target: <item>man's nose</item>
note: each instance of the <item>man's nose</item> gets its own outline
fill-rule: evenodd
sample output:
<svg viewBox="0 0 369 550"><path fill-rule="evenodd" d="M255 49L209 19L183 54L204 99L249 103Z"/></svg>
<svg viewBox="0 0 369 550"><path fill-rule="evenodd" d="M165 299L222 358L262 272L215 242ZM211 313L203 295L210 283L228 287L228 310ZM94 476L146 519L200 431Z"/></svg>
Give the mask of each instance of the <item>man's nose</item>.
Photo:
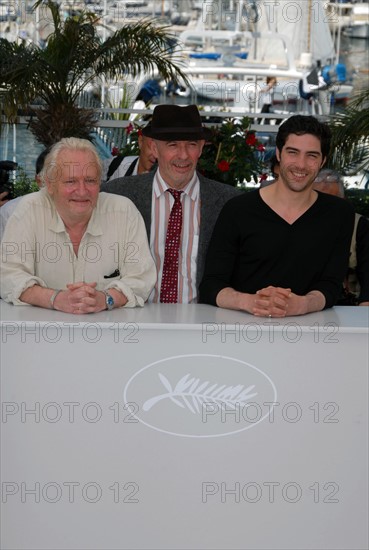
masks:
<svg viewBox="0 0 369 550"><path fill-rule="evenodd" d="M296 160L296 164L297 166L303 168L307 166L308 160L304 154L301 154L297 156Z"/></svg>
<svg viewBox="0 0 369 550"><path fill-rule="evenodd" d="M76 183L76 185L75 190L80 193L85 193L87 188L87 185L84 179L79 179Z"/></svg>
<svg viewBox="0 0 369 550"><path fill-rule="evenodd" d="M188 148L187 144L181 144L178 149L178 156L181 158L188 158L189 154L188 153Z"/></svg>

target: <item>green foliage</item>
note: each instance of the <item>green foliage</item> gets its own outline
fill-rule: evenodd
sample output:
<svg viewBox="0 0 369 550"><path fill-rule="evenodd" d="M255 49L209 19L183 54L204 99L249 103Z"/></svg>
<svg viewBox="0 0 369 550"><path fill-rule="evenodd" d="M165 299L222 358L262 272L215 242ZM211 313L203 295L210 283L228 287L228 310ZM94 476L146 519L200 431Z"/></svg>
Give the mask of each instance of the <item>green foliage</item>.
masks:
<svg viewBox="0 0 369 550"><path fill-rule="evenodd" d="M130 123L125 130L125 134L124 145L119 149L116 147L113 148L112 152L111 152L113 156L122 155L122 157L139 155L140 152L138 142L138 138L141 132L141 126L134 123Z"/></svg>
<svg viewBox="0 0 369 550"><path fill-rule="evenodd" d="M31 131L39 142L43 143L44 147L49 147L64 137L74 137L91 140L91 135L95 127L96 117L95 112L90 109L81 108L71 104L62 104L51 106L47 105L37 111L36 117L32 119L29 125Z"/></svg>
<svg viewBox="0 0 369 550"><path fill-rule="evenodd" d="M330 122L332 133L332 137L330 159L330 166L340 172L348 175L369 169L369 89L367 89L357 95L355 99L348 105L343 113L336 114Z"/></svg>
<svg viewBox="0 0 369 550"><path fill-rule="evenodd" d="M239 183L254 181L257 182L265 169L263 161L263 155L265 148L257 139L254 132L250 130L251 121L247 116L238 121L231 119L226 119L221 125L212 128L212 137L204 147L201 157L198 164L200 171L206 176L212 179L235 186Z"/></svg>
<svg viewBox="0 0 369 550"><path fill-rule="evenodd" d="M111 108L128 109L131 105L131 95L129 91L128 83L124 83L123 88L123 94L121 99L118 104L109 98L108 101L108 106ZM110 116L111 119L124 121L129 119L131 113L111 113Z"/></svg>
<svg viewBox="0 0 369 550"><path fill-rule="evenodd" d="M256 181L265 169L263 161L264 146L259 143L254 132L250 132L250 119L245 117L239 122L229 118L220 126L212 128L212 136L204 148L198 163L199 171L209 178L234 186L245 181ZM121 149L114 148L111 154L124 156L139 155L138 137L141 131L139 125L132 123L126 128L126 143Z"/></svg>
<svg viewBox="0 0 369 550"><path fill-rule="evenodd" d="M28 194L40 190L35 180L29 177L26 173L22 168L18 166L15 179L13 185L14 194L14 198Z"/></svg>

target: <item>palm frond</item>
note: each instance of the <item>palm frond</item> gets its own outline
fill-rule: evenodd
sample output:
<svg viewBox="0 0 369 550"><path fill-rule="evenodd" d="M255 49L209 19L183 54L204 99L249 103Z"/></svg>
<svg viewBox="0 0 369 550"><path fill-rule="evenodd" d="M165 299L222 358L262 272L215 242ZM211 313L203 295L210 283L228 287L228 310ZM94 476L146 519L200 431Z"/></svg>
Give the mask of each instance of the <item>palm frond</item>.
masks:
<svg viewBox="0 0 369 550"><path fill-rule="evenodd" d="M157 72L166 80L176 80L181 79L187 83L188 79L181 69L182 57L173 54L174 37L168 33L168 27L155 27L152 21L147 20L131 25L126 25L117 31L102 44L97 56L97 62L94 67L96 74L103 74L111 79L117 79L128 74L134 77L141 73L149 75ZM116 61L120 59L124 60L123 64Z"/></svg>
<svg viewBox="0 0 369 550"><path fill-rule="evenodd" d="M44 6L48 8L50 10L54 27L56 33L58 33L61 27L61 23L60 12L59 7L57 3L51 0L36 0L36 1L33 6L32 10L34 13L38 7Z"/></svg>
<svg viewBox="0 0 369 550"><path fill-rule="evenodd" d="M31 131L39 141L46 147L48 147L65 137L76 137L91 140L91 134L94 129L96 118L95 114L93 110L79 108L73 105L65 104L51 107L47 106L36 111L36 116L32 118L29 126Z"/></svg>
<svg viewBox="0 0 369 550"><path fill-rule="evenodd" d="M334 168L348 174L358 171L369 169L369 90L365 90L358 94L344 112L335 115L331 122L332 135L331 150L331 160L330 165Z"/></svg>
<svg viewBox="0 0 369 550"><path fill-rule="evenodd" d="M168 27L157 27L152 20L146 20L130 25L125 25L104 41L98 32L99 17L85 10L78 15L61 20L59 5L52 0L37 0L33 9L44 6L50 10L54 29L46 39L46 46L42 48L33 44L29 45L10 43L4 39L0 39L0 83L3 105L8 116L14 115L18 107L25 107L36 101L48 107L42 120L33 125L35 132L39 125L40 138L44 143L46 122L53 124L49 111L54 109L55 113L72 113L80 95L90 83L101 78L116 80L123 78L127 80L135 79L141 74L149 77L156 74L168 81L187 81L187 77L181 72L181 59L173 54L174 37L168 32ZM35 117L42 117L42 112L38 110ZM74 122L70 121L71 127L74 128ZM65 106L64 110L60 108L61 104Z"/></svg>

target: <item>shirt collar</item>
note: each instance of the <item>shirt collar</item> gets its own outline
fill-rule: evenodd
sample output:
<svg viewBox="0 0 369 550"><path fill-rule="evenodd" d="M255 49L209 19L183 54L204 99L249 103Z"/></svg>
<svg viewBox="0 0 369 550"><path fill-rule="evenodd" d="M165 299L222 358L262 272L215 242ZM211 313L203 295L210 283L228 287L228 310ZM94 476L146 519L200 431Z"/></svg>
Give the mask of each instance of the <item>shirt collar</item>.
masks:
<svg viewBox="0 0 369 550"><path fill-rule="evenodd" d="M200 182L196 170L194 175L184 189L182 189L183 193L189 196L190 199L196 201L199 195ZM154 193L156 198L158 198L166 192L170 187L164 180L160 173L159 167L155 174L153 183L153 187Z"/></svg>
<svg viewBox="0 0 369 550"><path fill-rule="evenodd" d="M51 219L49 227L50 230L56 233L66 233L66 229L63 221L56 209L54 202L45 188L45 194L47 198L50 205L51 213ZM94 236L100 236L103 232L100 220L100 214L97 212L100 200L99 197L97 204L93 211L87 227L85 233Z"/></svg>

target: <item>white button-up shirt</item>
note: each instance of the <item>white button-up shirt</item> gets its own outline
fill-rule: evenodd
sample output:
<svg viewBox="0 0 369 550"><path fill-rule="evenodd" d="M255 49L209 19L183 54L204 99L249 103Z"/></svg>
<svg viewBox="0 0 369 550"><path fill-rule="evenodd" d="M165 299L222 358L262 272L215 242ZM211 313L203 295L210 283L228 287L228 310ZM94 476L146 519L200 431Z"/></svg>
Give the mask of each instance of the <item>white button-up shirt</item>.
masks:
<svg viewBox="0 0 369 550"><path fill-rule="evenodd" d="M129 199L106 193L101 193L79 246L78 255L74 253L72 242L50 196L45 188L23 198L8 221L1 244L1 273L0 282L1 296L5 301L25 305L19 298L24 290L34 285L57 289L65 289L68 283L79 282L97 282L97 290L114 288L120 291L129 299L125 307L142 306L153 288L156 278L156 270L149 248L143 219L137 209Z"/></svg>
<svg viewBox="0 0 369 550"><path fill-rule="evenodd" d="M197 302L196 276L197 272L197 264L200 224L200 183L196 171L193 177L181 194L182 213L182 231L179 255L178 292L178 303L184 303ZM153 183L150 249L156 265L158 274L157 282L149 298L149 302L159 302L165 252L166 233L171 209L174 203L173 195L166 191L169 187L162 178L158 169L155 174Z"/></svg>

